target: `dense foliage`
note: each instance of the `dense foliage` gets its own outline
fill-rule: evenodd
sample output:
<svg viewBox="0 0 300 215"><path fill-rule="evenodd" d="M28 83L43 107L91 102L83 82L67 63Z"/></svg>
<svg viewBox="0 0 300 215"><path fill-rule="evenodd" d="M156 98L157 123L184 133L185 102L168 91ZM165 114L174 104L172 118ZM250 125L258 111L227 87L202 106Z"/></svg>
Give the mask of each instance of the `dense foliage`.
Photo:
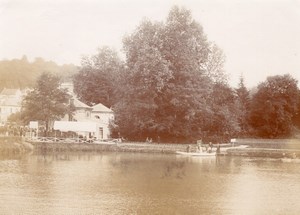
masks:
<svg viewBox="0 0 300 215"><path fill-rule="evenodd" d="M101 103L109 107L113 105L115 101L115 93L119 83L118 79L123 67L123 63L118 56L116 52L112 50L107 47L102 47L104 48L99 49L97 54L93 56L84 58L82 62L82 66L79 72L75 74L73 80L74 86L74 90L80 100L90 105Z"/></svg>
<svg viewBox="0 0 300 215"><path fill-rule="evenodd" d="M238 121L240 129L239 135L242 136L248 136L250 131L249 118L249 113L250 97L250 93L248 89L246 87L244 83L244 79L241 75L240 81L238 85L238 88L235 89L236 95L236 106L237 104L236 110L236 114Z"/></svg>
<svg viewBox="0 0 300 215"><path fill-rule="evenodd" d="M293 129L293 124L292 120L294 116L298 111L299 103L299 91L297 85L297 81L289 75L285 75L281 76L276 76L268 77L267 80L259 85L257 93L253 96L251 104L250 113L250 123L258 136L271 138L278 137L286 136L290 135Z"/></svg>
<svg viewBox="0 0 300 215"><path fill-rule="evenodd" d="M213 43L208 40L201 25L192 18L190 11L175 6L170 11L165 22L153 22L145 19L132 33L125 36L123 42L123 50L125 54L125 62L121 61L116 52L106 47L99 49L96 55L84 58L81 69L74 77L75 92L81 100L91 105L100 103L113 108L115 115L115 120L111 125L113 134L132 140L144 140L148 137L155 141L176 142L190 142L201 138L205 141L221 142L234 137L268 137L274 138L290 135L296 126L300 126L300 95L296 80L289 75L270 77L251 92L245 87L243 76L236 90L227 85L227 76L223 69L225 57L222 51Z"/></svg>
<svg viewBox="0 0 300 215"><path fill-rule="evenodd" d="M213 44L208 41L200 24L193 19L189 11L183 8L174 7L170 12L165 23L153 23L147 20L143 21L134 32L124 38L124 49L126 56L126 76L124 76L123 89L119 94L120 95L119 102L115 105L116 123L121 134L132 139L146 139L146 137L168 141L177 141L194 140L198 138L202 138L208 133L204 131L209 127L212 129L211 122L208 117L212 115L214 111L210 99L214 91L215 83L223 77L222 65L224 60L221 51ZM231 115L232 109L227 108L228 112L222 114L227 114ZM227 130L231 132L232 128Z"/></svg>
<svg viewBox="0 0 300 215"><path fill-rule="evenodd" d="M49 123L55 120L57 120L63 117L67 114L69 114L69 95L66 89L59 89L60 83L60 78L56 76L49 73L43 73L38 79L36 84L33 90L27 94L23 100L21 115L23 120L27 125L29 121L41 121L45 123L46 132L48 131Z"/></svg>

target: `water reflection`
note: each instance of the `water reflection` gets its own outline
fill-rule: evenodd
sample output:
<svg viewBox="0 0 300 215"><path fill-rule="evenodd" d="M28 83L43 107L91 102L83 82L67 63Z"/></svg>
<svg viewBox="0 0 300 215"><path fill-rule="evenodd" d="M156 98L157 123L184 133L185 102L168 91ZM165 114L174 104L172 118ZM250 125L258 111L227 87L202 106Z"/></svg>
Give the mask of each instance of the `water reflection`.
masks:
<svg viewBox="0 0 300 215"><path fill-rule="evenodd" d="M7 214L298 214L300 210L297 199L300 192L300 165L293 163L284 163L278 160L221 157L211 158L188 157L172 155L143 154L131 153L75 154L69 153L68 154L36 155L12 158L0 159L0 214Z"/></svg>

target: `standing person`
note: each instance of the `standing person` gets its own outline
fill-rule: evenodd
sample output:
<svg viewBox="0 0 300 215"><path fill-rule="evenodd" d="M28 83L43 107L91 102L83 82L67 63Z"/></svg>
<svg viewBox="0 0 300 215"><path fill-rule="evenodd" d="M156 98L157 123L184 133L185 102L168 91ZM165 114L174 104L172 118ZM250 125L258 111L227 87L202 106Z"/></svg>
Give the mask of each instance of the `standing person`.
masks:
<svg viewBox="0 0 300 215"><path fill-rule="evenodd" d="M216 153L219 154L220 154L220 144L218 142Z"/></svg>
<svg viewBox="0 0 300 215"><path fill-rule="evenodd" d="M209 145L207 144L205 144L205 151L208 152Z"/></svg>
<svg viewBox="0 0 300 215"><path fill-rule="evenodd" d="M191 147L192 146L188 145L186 150L188 151L186 152L190 152Z"/></svg>
<svg viewBox="0 0 300 215"><path fill-rule="evenodd" d="M203 153L202 152L202 148L200 144L197 144L197 152Z"/></svg>
<svg viewBox="0 0 300 215"><path fill-rule="evenodd" d="M209 149L210 147L209 152L213 152L212 151L213 146L211 142L209 142Z"/></svg>
<svg viewBox="0 0 300 215"><path fill-rule="evenodd" d="M197 150L198 152L202 152L202 139L198 140L197 141Z"/></svg>

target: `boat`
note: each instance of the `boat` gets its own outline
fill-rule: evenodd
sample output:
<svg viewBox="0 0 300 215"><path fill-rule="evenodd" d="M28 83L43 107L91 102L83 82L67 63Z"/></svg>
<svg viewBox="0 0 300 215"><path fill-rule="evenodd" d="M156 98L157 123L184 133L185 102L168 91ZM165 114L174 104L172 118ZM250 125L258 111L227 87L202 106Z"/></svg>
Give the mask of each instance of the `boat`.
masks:
<svg viewBox="0 0 300 215"><path fill-rule="evenodd" d="M300 159L298 158L281 158L281 161L284 163L300 163Z"/></svg>
<svg viewBox="0 0 300 215"><path fill-rule="evenodd" d="M205 157L209 157L216 156L216 152L188 152L176 151L176 154L184 155L189 156L196 156Z"/></svg>
<svg viewBox="0 0 300 215"><path fill-rule="evenodd" d="M230 149L244 149L248 147L248 145L239 145L237 146L232 146L224 147L220 147L220 149L222 152L226 151Z"/></svg>
<svg viewBox="0 0 300 215"><path fill-rule="evenodd" d="M108 141L97 140L93 141L93 144L108 145L117 145L117 142L113 141Z"/></svg>

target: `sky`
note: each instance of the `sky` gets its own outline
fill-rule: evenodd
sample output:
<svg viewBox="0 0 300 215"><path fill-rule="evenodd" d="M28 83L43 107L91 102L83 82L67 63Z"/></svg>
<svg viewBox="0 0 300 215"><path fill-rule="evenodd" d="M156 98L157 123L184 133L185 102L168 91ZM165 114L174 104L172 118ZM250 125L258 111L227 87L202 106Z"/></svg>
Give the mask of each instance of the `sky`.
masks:
<svg viewBox="0 0 300 215"><path fill-rule="evenodd" d="M25 54L31 62L37 57L41 57L47 60L51 60L59 64L65 64L72 63L79 66L83 56L96 54L98 47L108 46L122 53L122 38L127 34L131 34L144 18L154 21L164 21L172 6L177 5L190 10L194 19L201 24L209 40L215 42L223 51L226 57L225 69L229 76L229 82L232 87L237 87L241 75L243 76L247 87L251 88L266 80L267 76L289 74L300 81L300 0L58 0L0 0L0 60L20 58Z"/></svg>

